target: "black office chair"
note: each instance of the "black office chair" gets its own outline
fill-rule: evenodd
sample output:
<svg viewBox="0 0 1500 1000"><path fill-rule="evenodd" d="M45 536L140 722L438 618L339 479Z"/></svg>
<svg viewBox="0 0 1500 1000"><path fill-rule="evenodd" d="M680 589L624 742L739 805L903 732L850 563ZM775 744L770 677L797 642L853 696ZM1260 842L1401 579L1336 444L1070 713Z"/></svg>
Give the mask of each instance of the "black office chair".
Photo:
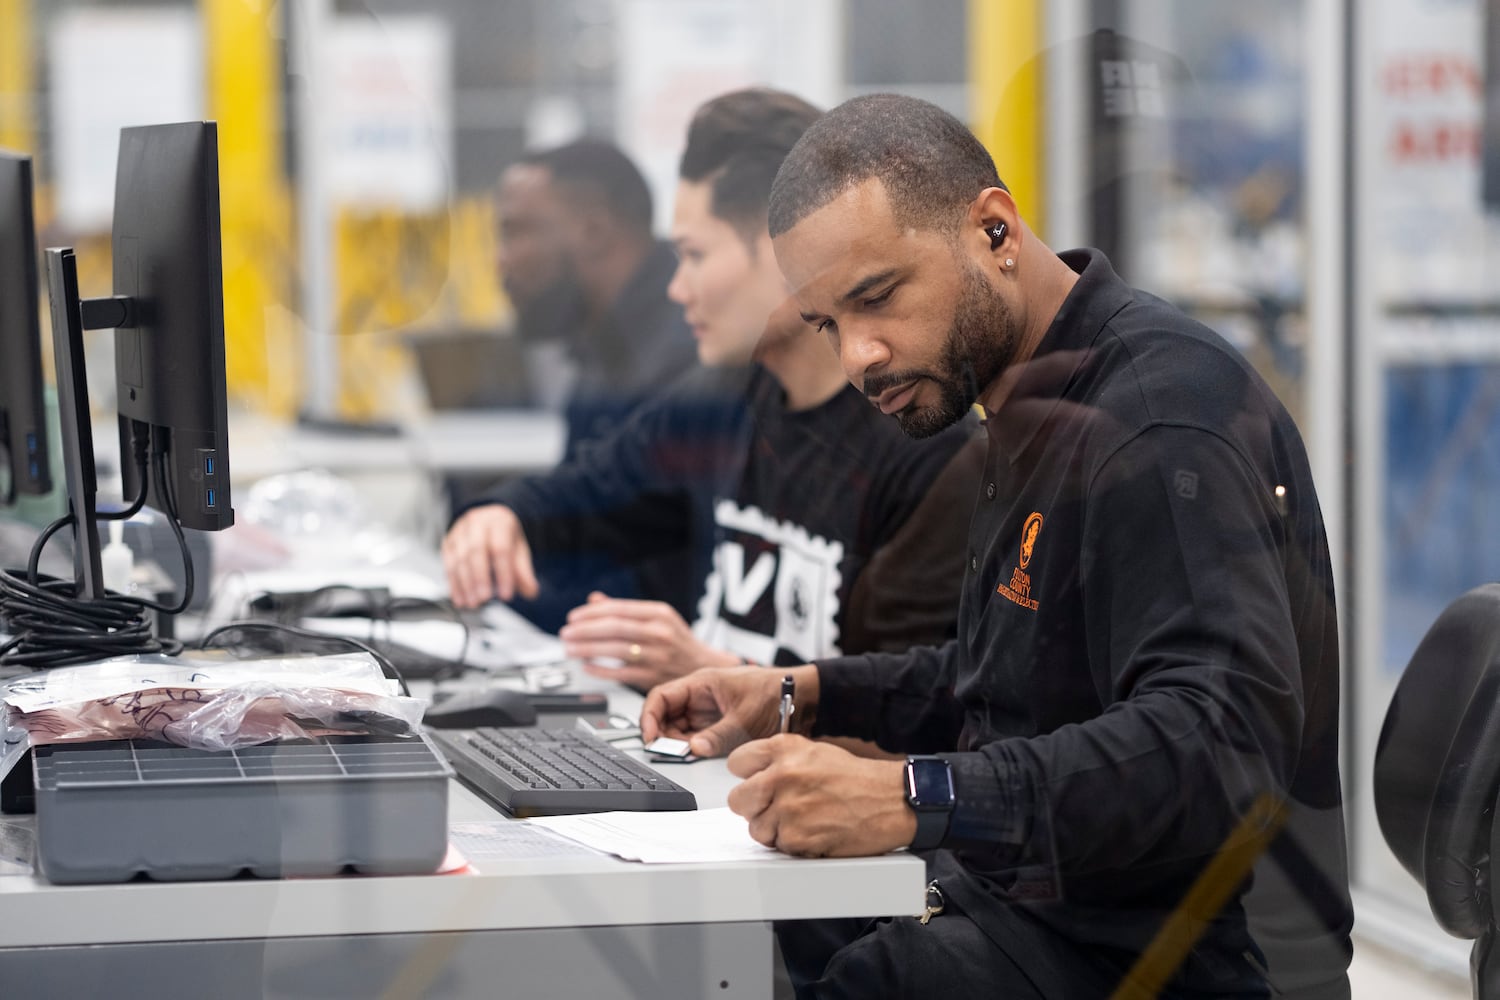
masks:
<svg viewBox="0 0 1500 1000"><path fill-rule="evenodd" d="M1500 859L1500 824L1494 823L1500 785L1500 584L1489 584L1468 592L1446 608L1424 637L1399 682L1379 736L1374 767L1374 800L1382 835L1400 862L1424 887L1434 917L1447 933L1476 941L1471 956L1471 981L1475 998L1500 998L1500 959L1491 859Z"/></svg>

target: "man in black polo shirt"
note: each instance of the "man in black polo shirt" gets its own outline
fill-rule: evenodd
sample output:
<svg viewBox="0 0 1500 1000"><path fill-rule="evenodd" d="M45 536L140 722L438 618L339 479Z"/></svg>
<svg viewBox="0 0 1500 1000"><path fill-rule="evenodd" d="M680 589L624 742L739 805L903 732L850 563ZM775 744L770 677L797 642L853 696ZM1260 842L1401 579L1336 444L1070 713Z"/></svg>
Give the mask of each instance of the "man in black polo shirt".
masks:
<svg viewBox="0 0 1500 1000"><path fill-rule="evenodd" d="M1330 560L1310 470L1296 427L1270 391L1229 345L1163 302L1124 285L1097 251L1052 252L1025 226L983 147L952 117L925 102L882 94L848 102L813 125L785 161L772 192L769 221L777 255L805 319L829 336L852 383L914 436L936 433L978 401L988 414L989 454L971 530L957 640L937 649L838 658L796 668L796 735L774 735L780 671L706 670L652 691L643 714L644 735L686 735L698 755L724 753L743 782L729 797L758 840L797 855L871 855L902 847L931 850L930 919L783 925L777 933L800 996L942 995L1069 998L1112 995L1347 997L1350 912L1338 768L1338 655ZM906 761L859 760L807 736L857 736L910 755Z"/></svg>

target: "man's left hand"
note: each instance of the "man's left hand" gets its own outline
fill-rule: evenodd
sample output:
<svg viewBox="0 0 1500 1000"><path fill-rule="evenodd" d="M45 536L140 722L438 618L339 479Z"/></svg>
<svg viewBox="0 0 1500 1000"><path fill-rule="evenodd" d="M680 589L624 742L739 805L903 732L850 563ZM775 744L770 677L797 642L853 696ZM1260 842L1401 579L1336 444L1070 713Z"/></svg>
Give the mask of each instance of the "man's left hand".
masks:
<svg viewBox="0 0 1500 1000"><path fill-rule="evenodd" d="M909 845L916 833L916 818L905 799L903 761L861 759L838 747L795 735L783 734L741 745L726 760L731 772L745 780L728 795L729 808L749 821L750 835L759 842L790 854L819 857L875 856Z"/></svg>
<svg viewBox="0 0 1500 1000"><path fill-rule="evenodd" d="M740 663L736 656L704 645L677 611L665 602L612 598L598 591L590 594L587 603L569 612L567 622L559 632L567 655L583 659L585 672L644 689L684 675L705 666L730 666ZM595 658L611 658L623 661L623 667L602 667L588 662Z"/></svg>

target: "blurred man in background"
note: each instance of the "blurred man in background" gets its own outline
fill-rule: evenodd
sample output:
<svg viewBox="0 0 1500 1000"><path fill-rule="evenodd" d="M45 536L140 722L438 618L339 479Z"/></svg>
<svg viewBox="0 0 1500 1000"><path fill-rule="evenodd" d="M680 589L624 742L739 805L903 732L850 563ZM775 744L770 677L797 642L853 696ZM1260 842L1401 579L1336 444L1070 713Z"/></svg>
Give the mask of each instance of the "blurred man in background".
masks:
<svg viewBox="0 0 1500 1000"><path fill-rule="evenodd" d="M495 201L499 241L498 264L501 281L516 310L518 331L533 363L537 397L564 402L568 428L566 455L572 457L582 443L605 436L645 399L693 365L696 353L681 310L665 293L676 263L669 246L651 234L652 202L644 177L615 145L595 140L580 140L556 148L529 153L501 175ZM567 363L546 363L548 344L561 347Z"/></svg>
<svg viewBox="0 0 1500 1000"><path fill-rule="evenodd" d="M695 349L681 310L665 293L676 263L670 246L652 235L652 196L639 170L621 150L608 142L586 139L526 154L501 174L495 197L499 277L514 308L534 402L564 412L567 430L564 459L574 458L583 446L608 437L640 404L695 365ZM519 602L518 609L542 628L555 632L566 613L599 586L627 597L668 593L689 570L681 555L641 560L628 567L608 557L552 567L549 592L536 602ZM455 494L456 501L467 507L473 494Z"/></svg>

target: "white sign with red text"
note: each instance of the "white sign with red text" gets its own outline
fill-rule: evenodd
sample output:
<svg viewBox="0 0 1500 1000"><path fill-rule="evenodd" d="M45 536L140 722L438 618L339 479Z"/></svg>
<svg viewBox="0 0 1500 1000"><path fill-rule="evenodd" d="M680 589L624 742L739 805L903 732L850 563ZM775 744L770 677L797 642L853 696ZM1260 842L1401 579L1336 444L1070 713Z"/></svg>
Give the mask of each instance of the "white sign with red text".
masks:
<svg viewBox="0 0 1500 1000"><path fill-rule="evenodd" d="M1375 42L1361 90L1371 102L1377 138L1373 203L1366 208L1381 218L1379 229L1392 237L1371 249L1379 261L1376 293L1384 303L1472 301L1493 297L1493 278L1484 249L1494 223L1486 219L1481 203L1480 180L1483 86L1481 4L1476 0L1400 0L1361 8L1376 21Z"/></svg>

